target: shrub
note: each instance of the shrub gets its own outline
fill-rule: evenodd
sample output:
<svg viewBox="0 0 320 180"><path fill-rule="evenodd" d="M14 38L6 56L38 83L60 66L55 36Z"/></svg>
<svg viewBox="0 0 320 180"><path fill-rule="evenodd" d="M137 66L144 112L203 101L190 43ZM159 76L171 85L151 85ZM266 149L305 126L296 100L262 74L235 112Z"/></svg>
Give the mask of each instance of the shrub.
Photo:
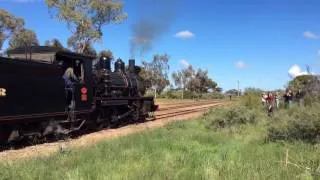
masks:
<svg viewBox="0 0 320 180"><path fill-rule="evenodd" d="M225 97L220 92L202 93L198 93L186 91L184 93L184 99L222 99ZM163 92L157 97L161 98L177 99L181 99L182 97L181 91L174 90L170 90Z"/></svg>
<svg viewBox="0 0 320 180"><path fill-rule="evenodd" d="M205 127L209 129L215 129L223 128L238 127L242 125L250 124L254 124L266 117L266 114L262 113L263 112L255 109L249 109L244 106L240 105L236 106L223 108L218 108L210 110L209 112L203 115L203 119L205 124Z"/></svg>
<svg viewBox="0 0 320 180"><path fill-rule="evenodd" d="M303 105L307 106L311 106L315 103L320 102L320 95L317 93L314 93L310 94L305 95L304 99L303 97Z"/></svg>
<svg viewBox="0 0 320 180"><path fill-rule="evenodd" d="M267 139L272 141L283 140L288 140L290 141L295 140L299 140L310 143L315 143L320 142L320 110L319 112L320 104L314 104L311 106L298 108L298 107L285 111L281 111L277 113L274 117L274 121L272 123L268 128L268 132Z"/></svg>
<svg viewBox="0 0 320 180"><path fill-rule="evenodd" d="M181 93L180 91L168 90L170 91L163 92L159 95L157 96L160 98L176 99L181 99Z"/></svg>
<svg viewBox="0 0 320 180"><path fill-rule="evenodd" d="M202 94L200 98L203 99L223 99L224 97L224 95L218 92L212 92L210 93L206 93Z"/></svg>
<svg viewBox="0 0 320 180"><path fill-rule="evenodd" d="M247 94L240 97L240 101L242 105L246 107L251 109L255 109L259 108L260 109L262 108L261 99L261 94L253 93L247 93Z"/></svg>

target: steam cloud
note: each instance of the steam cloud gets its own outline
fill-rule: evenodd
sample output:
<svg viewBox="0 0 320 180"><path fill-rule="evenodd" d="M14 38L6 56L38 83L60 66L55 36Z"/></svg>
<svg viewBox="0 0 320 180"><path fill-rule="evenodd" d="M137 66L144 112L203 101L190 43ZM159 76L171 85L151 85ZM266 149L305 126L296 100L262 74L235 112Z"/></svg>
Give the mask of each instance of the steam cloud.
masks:
<svg viewBox="0 0 320 180"><path fill-rule="evenodd" d="M174 7L174 0L165 0L161 1L151 2L147 0L140 0L141 5L139 7L142 9L138 11L140 14L141 18L131 26L131 30L132 36L130 40L130 49L131 57L134 58L138 52L141 58L143 55L151 50L155 44L155 41L161 37L170 27L173 21L175 16Z"/></svg>

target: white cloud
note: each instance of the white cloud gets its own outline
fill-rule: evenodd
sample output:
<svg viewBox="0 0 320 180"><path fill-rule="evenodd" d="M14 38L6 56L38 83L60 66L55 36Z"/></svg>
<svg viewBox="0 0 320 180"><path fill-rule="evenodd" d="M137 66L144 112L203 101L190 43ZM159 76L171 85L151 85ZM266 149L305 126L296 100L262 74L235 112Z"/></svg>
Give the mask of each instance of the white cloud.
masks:
<svg viewBox="0 0 320 180"><path fill-rule="evenodd" d="M191 32L187 30L183 30L185 31L181 31L175 34L175 36L176 38L187 39L193 38L195 36L194 33Z"/></svg>
<svg viewBox="0 0 320 180"><path fill-rule="evenodd" d="M247 67L248 66L245 62L241 61L239 61L235 63L235 65L238 69L242 69Z"/></svg>
<svg viewBox="0 0 320 180"><path fill-rule="evenodd" d="M307 31L303 33L303 35L305 38L312 39L319 39L320 37L320 36L310 31Z"/></svg>
<svg viewBox="0 0 320 180"><path fill-rule="evenodd" d="M289 69L288 73L293 77L295 77L303 75L307 75L308 73L306 71L302 71L300 67L299 66L295 64L296 65L294 65Z"/></svg>
<svg viewBox="0 0 320 180"><path fill-rule="evenodd" d="M185 68L189 67L190 63L189 65L189 62L183 59L181 60L180 61L180 65L183 67L181 68Z"/></svg>

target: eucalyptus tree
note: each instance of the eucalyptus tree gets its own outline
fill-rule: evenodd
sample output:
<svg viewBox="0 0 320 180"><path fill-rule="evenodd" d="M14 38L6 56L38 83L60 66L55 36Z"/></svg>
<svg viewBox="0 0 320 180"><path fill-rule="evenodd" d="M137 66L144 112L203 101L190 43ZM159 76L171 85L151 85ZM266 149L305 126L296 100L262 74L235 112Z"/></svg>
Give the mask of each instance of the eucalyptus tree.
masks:
<svg viewBox="0 0 320 180"><path fill-rule="evenodd" d="M33 31L29 29L22 29L22 30L15 32L11 39L10 38L9 45L9 49L12 49L20 47L29 48L32 46L39 45L39 44L36 33Z"/></svg>
<svg viewBox="0 0 320 180"><path fill-rule="evenodd" d="M21 18L17 17L10 13L2 9L0 9L0 50L1 50L4 43L13 33L20 30L24 25L24 20Z"/></svg>
<svg viewBox="0 0 320 180"><path fill-rule="evenodd" d="M113 23L121 23L127 18L127 14L123 12L124 4L120 2L116 2L112 0L46 0L46 4L53 15L58 19L66 23L68 28L72 34L68 40L68 46L71 47L79 53L83 53L87 46L92 44L102 39L103 33L102 29L105 25Z"/></svg>

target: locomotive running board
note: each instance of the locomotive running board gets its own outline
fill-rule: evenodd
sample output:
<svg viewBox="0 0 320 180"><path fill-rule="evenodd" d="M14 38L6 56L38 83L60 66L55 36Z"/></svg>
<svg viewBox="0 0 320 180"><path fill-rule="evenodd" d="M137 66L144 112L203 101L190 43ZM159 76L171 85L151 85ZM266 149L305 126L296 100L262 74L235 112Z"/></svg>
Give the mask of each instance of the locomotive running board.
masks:
<svg viewBox="0 0 320 180"><path fill-rule="evenodd" d="M0 123L13 120L25 119L29 119L42 118L56 116L64 116L69 114L66 112L56 112L54 113L48 113L34 114L22 115L10 116L6 116L0 117ZM92 110L83 110L79 111L75 111L75 114L84 114L92 112Z"/></svg>
<svg viewBox="0 0 320 180"><path fill-rule="evenodd" d="M106 101L102 101L101 104L103 106L117 106L124 105L128 105L128 100L110 100Z"/></svg>

